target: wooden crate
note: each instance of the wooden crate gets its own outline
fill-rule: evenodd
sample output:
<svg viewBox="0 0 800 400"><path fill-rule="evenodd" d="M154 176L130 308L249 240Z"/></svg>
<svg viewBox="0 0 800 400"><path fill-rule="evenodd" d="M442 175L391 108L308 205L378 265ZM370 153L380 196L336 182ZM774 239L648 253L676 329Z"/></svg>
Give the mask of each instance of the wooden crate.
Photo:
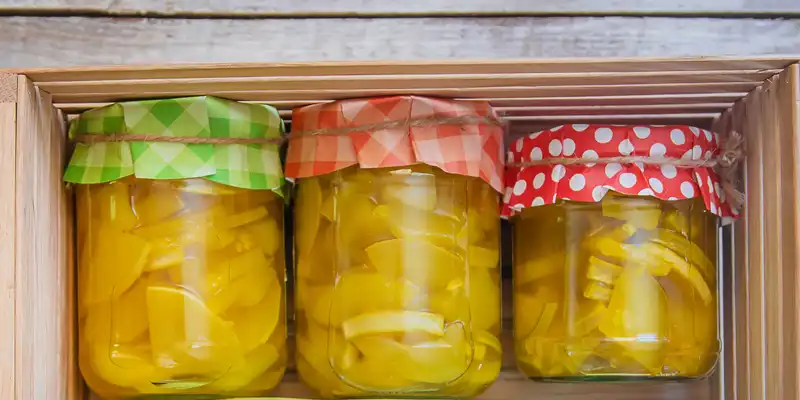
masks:
<svg viewBox="0 0 800 400"><path fill-rule="evenodd" d="M515 370L509 332L504 333L505 361L500 378L480 399L504 400L541 399L750 399L755 400L800 399L798 360L800 319L797 307L800 258L800 181L799 72L798 58L770 58L607 59L267 64L221 64L18 70L0 71L0 399L78 400L90 397L80 378L76 361L75 330L75 273L72 194L60 180L68 154L64 122L72 114L116 100L208 94L249 102L275 104L288 119L293 107L336 99L394 94L413 94L489 100L509 122L511 137L565 122L682 123L711 128L723 134L736 130L746 135L748 156L742 176L748 204L741 220L721 231L721 320L723 344L722 361L711 379L664 383L611 384L558 384L530 382ZM291 370L273 396L313 397ZM510 302L505 301L504 316L509 317Z"/></svg>

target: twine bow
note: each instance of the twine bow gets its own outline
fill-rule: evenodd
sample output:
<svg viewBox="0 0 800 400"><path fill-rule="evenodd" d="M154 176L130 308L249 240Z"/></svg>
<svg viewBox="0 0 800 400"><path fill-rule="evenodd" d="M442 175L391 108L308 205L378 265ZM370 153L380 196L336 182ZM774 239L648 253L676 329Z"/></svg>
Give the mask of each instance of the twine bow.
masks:
<svg viewBox="0 0 800 400"><path fill-rule="evenodd" d="M582 164L609 164L613 163L626 164L639 163L647 165L671 165L677 168L695 168L708 167L713 168L721 178L721 186L732 209L739 212L744 204L745 196L737 187L738 167L744 156L744 138L738 131L731 131L729 137L721 143L719 154L715 157L696 160L690 159L642 156L623 156L596 158L571 158L557 157L511 163L506 164L513 167L522 167L553 164L569 165Z"/></svg>

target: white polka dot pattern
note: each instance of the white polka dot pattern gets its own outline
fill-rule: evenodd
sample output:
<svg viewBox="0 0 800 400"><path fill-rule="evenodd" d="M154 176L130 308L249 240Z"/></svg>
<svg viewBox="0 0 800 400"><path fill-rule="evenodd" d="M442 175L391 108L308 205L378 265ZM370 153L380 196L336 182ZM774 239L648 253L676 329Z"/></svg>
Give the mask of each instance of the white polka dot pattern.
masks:
<svg viewBox="0 0 800 400"><path fill-rule="evenodd" d="M575 142L571 139L565 139L563 142L563 155L566 156L572 156L575 152Z"/></svg>
<svg viewBox="0 0 800 400"><path fill-rule="evenodd" d="M534 189L538 189L541 188L544 183L545 179L545 174L540 172L535 177L533 181L533 185Z"/></svg>
<svg viewBox="0 0 800 400"><path fill-rule="evenodd" d="M557 139L553 139L549 144L549 151L550 155L556 157L561 155L562 151L562 143Z"/></svg>
<svg viewBox="0 0 800 400"><path fill-rule="evenodd" d="M574 191L578 191L582 190L585 186L586 182L586 180L584 176L580 174L575 174L570 179L569 184L570 188Z"/></svg>
<svg viewBox="0 0 800 400"><path fill-rule="evenodd" d="M523 180L518 180L514 186L513 191L513 195L519 196L523 194L525 191L527 187L527 183Z"/></svg>
<svg viewBox="0 0 800 400"><path fill-rule="evenodd" d="M651 132L649 127L644 127L638 126L633 128L635 136L641 139L645 139L649 137L650 133Z"/></svg>
<svg viewBox="0 0 800 400"><path fill-rule="evenodd" d="M525 208L552 204L560 200L580 202L596 202L601 200L609 190L628 195L650 196L669 201L701 196L710 212L725 218L737 216L726 202L716 173L709 168L685 168L667 164L659 166L637 162L626 164L600 162L596 163L561 164L557 163L525 166L508 166L506 173L506 186L502 216L509 217ZM509 160L520 162L546 160L552 158L581 158L591 160L632 155L659 158L698 160L717 156L719 140L716 133L692 127L673 125L655 125L567 124L524 136L509 146Z"/></svg>
<svg viewBox="0 0 800 400"><path fill-rule="evenodd" d="M551 179L555 182L559 182L564 176L566 172L566 168L562 165L556 165L552 170Z"/></svg>
<svg viewBox="0 0 800 400"><path fill-rule="evenodd" d="M595 140L599 143L603 144L608 143L613 139L613 132L611 128L598 128L595 132Z"/></svg>
<svg viewBox="0 0 800 400"><path fill-rule="evenodd" d="M621 174L619 178L619 182L621 186L627 189L631 188L636 185L637 181L636 175L635 174L626 172L626 173Z"/></svg>
<svg viewBox="0 0 800 400"><path fill-rule="evenodd" d="M659 158L663 157L666 153L666 148L663 144L659 143L658 143L651 145L650 152L650 157L657 158Z"/></svg>
<svg viewBox="0 0 800 400"><path fill-rule="evenodd" d="M634 147L632 143L629 139L626 139L621 142L620 143L618 149L620 154L624 156L630 155L634 152Z"/></svg>

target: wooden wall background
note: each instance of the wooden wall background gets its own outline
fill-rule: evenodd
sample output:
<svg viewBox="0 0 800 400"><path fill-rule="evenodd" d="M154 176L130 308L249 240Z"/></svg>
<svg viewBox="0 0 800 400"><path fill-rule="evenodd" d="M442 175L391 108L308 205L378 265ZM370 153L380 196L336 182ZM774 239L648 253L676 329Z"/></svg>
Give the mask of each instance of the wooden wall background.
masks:
<svg viewBox="0 0 800 400"><path fill-rule="evenodd" d="M339 0L0 0L0 67L24 67L131 63L285 61L380 59L481 58L616 56L750 55L800 53L800 0Z"/></svg>

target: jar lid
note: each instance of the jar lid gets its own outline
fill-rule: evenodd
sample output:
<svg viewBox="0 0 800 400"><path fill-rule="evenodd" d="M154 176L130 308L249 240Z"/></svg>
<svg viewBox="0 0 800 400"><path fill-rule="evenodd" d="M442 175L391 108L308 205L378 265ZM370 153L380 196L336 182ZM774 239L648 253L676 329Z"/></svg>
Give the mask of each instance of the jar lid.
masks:
<svg viewBox="0 0 800 400"><path fill-rule="evenodd" d="M412 96L385 97L345 100L308 106L292 111L292 126L285 170L287 177L300 178L326 174L355 165L365 168L396 167L422 163L437 167L448 173L476 177L485 181L498 192L502 192L503 152L503 125L487 101L459 101Z"/></svg>
<svg viewBox="0 0 800 400"><path fill-rule="evenodd" d="M582 202L599 202L609 190L628 195L649 196L668 201L692 198L701 196L708 211L721 217L738 217L738 212L729 202L718 175L712 167L720 152L720 139L718 134L704 129L680 125L640 125L572 124L559 126L522 137L512 143L508 152L502 216L509 217L528 207L552 204L559 200L568 200Z"/></svg>
<svg viewBox="0 0 800 400"><path fill-rule="evenodd" d="M134 175L138 178L155 179L175 179L202 178L239 188L270 190L281 196L284 180L278 148L282 140L284 126L277 110L270 106L242 103L208 96L122 102L87 111L70 122L69 138L77 142L64 176L66 182L85 184L103 183Z"/></svg>

